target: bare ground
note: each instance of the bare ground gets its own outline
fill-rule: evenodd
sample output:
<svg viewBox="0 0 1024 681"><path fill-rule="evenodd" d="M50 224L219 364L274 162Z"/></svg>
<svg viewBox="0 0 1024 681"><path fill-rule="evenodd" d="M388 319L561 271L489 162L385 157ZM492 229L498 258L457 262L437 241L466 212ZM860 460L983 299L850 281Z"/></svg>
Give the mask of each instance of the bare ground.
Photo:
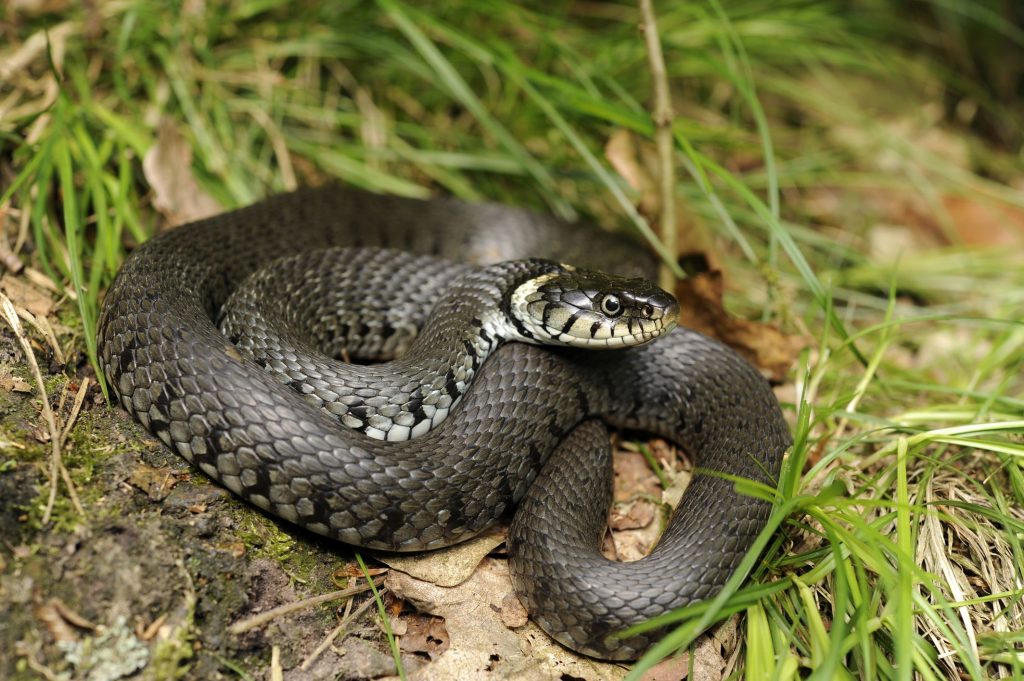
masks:
<svg viewBox="0 0 1024 681"><path fill-rule="evenodd" d="M52 520L40 523L48 493L46 436L40 427L39 402L29 371L9 330L0 336L0 368L17 388L0 390L0 564L0 679L58 678L63 679L171 678L208 679L267 676L275 646L279 651L279 665L290 678L373 678L396 671L375 620L366 614L348 629L354 633L328 649L305 671L297 668L337 622L338 603L321 605L275 619L269 625L237 636L226 632L230 624L260 611L346 586L351 570L336 578L333 572L351 562L351 550L290 527L286 528L235 499L196 472L118 409L107 407L94 383L63 455L87 516L75 515L62 487ZM59 374L46 379L53 409L60 407L60 392L80 379ZM407 669L421 664L410 655Z"/></svg>

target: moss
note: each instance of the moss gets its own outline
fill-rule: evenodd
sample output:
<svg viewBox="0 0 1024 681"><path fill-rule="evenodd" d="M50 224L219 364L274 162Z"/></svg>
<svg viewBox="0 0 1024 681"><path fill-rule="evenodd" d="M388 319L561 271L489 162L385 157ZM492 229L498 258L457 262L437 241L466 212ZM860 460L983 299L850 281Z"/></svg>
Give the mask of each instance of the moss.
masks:
<svg viewBox="0 0 1024 681"><path fill-rule="evenodd" d="M194 599L189 599L185 621L180 625L174 628L167 637L160 640L152 648L150 665L148 671L151 678L164 680L184 678L190 670L190 662L194 656L194 649L193 644L196 638L194 624L195 606Z"/></svg>
<svg viewBox="0 0 1024 681"><path fill-rule="evenodd" d="M317 570L323 567L322 556L300 536L296 536L296 528L285 528L280 524L247 507L239 505L237 535L245 547L248 554L254 558L267 558L277 562L293 581L305 584L315 579Z"/></svg>
<svg viewBox="0 0 1024 681"><path fill-rule="evenodd" d="M91 523L118 515L121 511L120 505L109 501L106 486L93 484L97 473L104 461L118 451L124 451L125 447L117 447L109 443L125 440L116 421L110 418L103 410L84 409L78 414L75 424L62 450L62 460ZM70 532L84 522L70 500L68 493L62 481L50 520L50 527L61 532ZM40 484L38 499L21 509L27 515L26 520L34 529L42 529L42 517L48 500L49 484ZM45 460L51 455L49 443L35 447L26 448L24 460ZM56 390L62 390L67 378L62 376L54 385ZM141 444L128 444L125 448L132 450L141 448Z"/></svg>

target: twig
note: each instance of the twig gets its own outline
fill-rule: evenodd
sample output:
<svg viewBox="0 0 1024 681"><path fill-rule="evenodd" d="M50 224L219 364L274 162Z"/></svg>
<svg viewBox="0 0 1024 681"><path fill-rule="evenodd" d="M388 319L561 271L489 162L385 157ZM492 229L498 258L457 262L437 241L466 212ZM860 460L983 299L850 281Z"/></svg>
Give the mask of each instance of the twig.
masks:
<svg viewBox="0 0 1024 681"><path fill-rule="evenodd" d="M667 74L653 8L652 0L638 0L643 22L642 27L647 49L652 82L652 118L655 128L655 141L658 153L661 206L659 221L659 232L665 248L673 257L677 256L677 235L674 194L675 181L674 154L674 144L672 130L673 115ZM664 264L659 271L659 284L669 291L674 288L674 275Z"/></svg>
<svg viewBox="0 0 1024 681"><path fill-rule="evenodd" d="M79 414L89 387L89 378L84 377L76 395L71 411L66 420L60 436L60 450L62 451L68 437ZM61 478L65 482L72 505L80 516L85 517L85 511L81 504L74 484L66 467L61 463L60 467Z"/></svg>
<svg viewBox="0 0 1024 681"><path fill-rule="evenodd" d="M375 603L374 599L368 599L353 611L350 610L343 618L339 624L331 631L300 665L300 669L307 670L344 630L353 621L359 618L369 607Z"/></svg>
<svg viewBox="0 0 1024 681"><path fill-rule="evenodd" d="M280 660L280 647L275 644L272 648L270 671L270 677L271 681L283 681L283 671Z"/></svg>
<svg viewBox="0 0 1024 681"><path fill-rule="evenodd" d="M231 625L228 629L229 633L237 635L263 625L277 617L318 605L323 603L348 597L367 591L370 587L367 582L356 586L323 594L307 599L283 605L259 614Z"/></svg>
<svg viewBox="0 0 1024 681"><path fill-rule="evenodd" d="M66 420L60 436L60 445L63 447L71 431L83 404L90 384L88 377L84 377L76 394L74 402L71 411Z"/></svg>
<svg viewBox="0 0 1024 681"><path fill-rule="evenodd" d="M13 250L8 242L6 234L6 223L9 210L9 204L5 204L0 207L0 266L15 274L21 271L24 265Z"/></svg>
<svg viewBox="0 0 1024 681"><path fill-rule="evenodd" d="M49 522L55 504L58 482L62 467L62 459L60 431L46 393L42 375L28 339L25 333L14 305L6 295L0 293L0 304L4 317L14 333L26 357L41 397L42 414L49 431L51 446L50 471L49 470L50 488L48 500L42 519L44 525ZM69 477L65 477L65 483L69 482Z"/></svg>
<svg viewBox="0 0 1024 681"><path fill-rule="evenodd" d="M41 676L49 681L57 681L61 678L46 666L35 659L35 653L39 651L40 646L36 644L31 647L24 641L18 641L15 645L15 654L25 659L27 666Z"/></svg>
<svg viewBox="0 0 1024 681"><path fill-rule="evenodd" d="M37 317L26 309L22 308L18 310L19 317L37 329L43 335L54 354L54 358L62 368L66 363L66 360L57 340L52 326L45 317Z"/></svg>

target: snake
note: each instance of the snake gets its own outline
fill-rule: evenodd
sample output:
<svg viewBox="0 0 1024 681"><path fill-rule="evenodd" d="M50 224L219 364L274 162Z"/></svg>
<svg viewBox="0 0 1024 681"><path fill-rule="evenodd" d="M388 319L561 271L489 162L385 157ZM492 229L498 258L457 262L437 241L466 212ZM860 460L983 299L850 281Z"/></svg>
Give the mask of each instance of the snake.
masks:
<svg viewBox="0 0 1024 681"><path fill-rule="evenodd" d="M179 455L241 498L283 520L344 543L385 551L419 551L449 546L476 536L516 509L507 539L513 585L534 621L557 641L588 656L620 660L636 659L666 632L664 628L623 635L623 630L670 611L713 597L722 589L769 520L771 498L738 492L737 478L774 488L791 435L770 384L753 366L724 344L679 326L649 343L605 351L514 342L498 344L473 368L472 385L448 405L448 415L418 437L396 441L371 431L369 410L355 410L364 432L343 423L319 395L305 394L218 328L225 304L247 280L275 261L334 248L374 248L379 263L397 250L481 267L522 258L542 258L628 277L652 275L656 260L627 236L503 204L466 202L446 197L422 199L376 194L343 185L296 190L164 232L143 243L125 260L104 299L96 334L101 370L118 403ZM599 552L611 496L612 477L607 427L647 432L678 444L696 461L696 472L656 547L645 559L629 563L608 561ZM446 266L421 271L434 284L391 296L397 278L375 277L381 306L394 306L411 327L381 325L404 338L418 336L452 280L433 275L455 269ZM355 336L376 337L367 347L355 342L356 355L389 354L399 343L374 332L361 315ZM321 351L347 319L344 312L321 314L321 339L306 342Z"/></svg>
<svg viewBox="0 0 1024 681"><path fill-rule="evenodd" d="M480 268L388 248L324 248L273 261L246 279L223 306L218 326L236 347L346 426L376 439L399 441L419 437L441 423L459 403L483 362L502 344L512 342L600 349L629 347L653 341L675 327L680 309L674 297L642 278L627 278L538 258L510 260Z"/></svg>

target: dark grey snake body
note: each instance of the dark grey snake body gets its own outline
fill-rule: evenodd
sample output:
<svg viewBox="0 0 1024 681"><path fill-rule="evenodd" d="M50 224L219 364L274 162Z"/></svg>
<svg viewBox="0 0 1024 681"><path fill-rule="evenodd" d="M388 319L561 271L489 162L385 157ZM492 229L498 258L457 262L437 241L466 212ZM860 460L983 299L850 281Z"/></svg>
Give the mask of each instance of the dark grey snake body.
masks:
<svg viewBox="0 0 1024 681"><path fill-rule="evenodd" d="M503 206L467 204L451 200L416 201L329 187L292 193L170 231L144 244L127 260L106 297L99 327L101 366L122 405L168 445L240 496L280 517L345 542L376 549L417 550L445 546L475 535L522 501L509 541L515 582L533 617L561 642L589 654L628 660L647 647L656 633L618 640L614 631L717 593L767 520L770 504L737 493L732 482L712 475L696 475L657 548L643 561L628 564L606 562L597 551L610 487L607 442L593 419L659 434L687 448L701 468L773 484L791 437L769 386L757 372L728 348L694 332L678 329L651 345L612 352L542 349L521 344L504 345L484 363L456 412L426 435L407 442L374 441L337 424L236 350L212 321L242 279L271 260L302 251L337 245L390 247L481 263L537 255L626 274L651 271L651 260L618 237Z"/></svg>

